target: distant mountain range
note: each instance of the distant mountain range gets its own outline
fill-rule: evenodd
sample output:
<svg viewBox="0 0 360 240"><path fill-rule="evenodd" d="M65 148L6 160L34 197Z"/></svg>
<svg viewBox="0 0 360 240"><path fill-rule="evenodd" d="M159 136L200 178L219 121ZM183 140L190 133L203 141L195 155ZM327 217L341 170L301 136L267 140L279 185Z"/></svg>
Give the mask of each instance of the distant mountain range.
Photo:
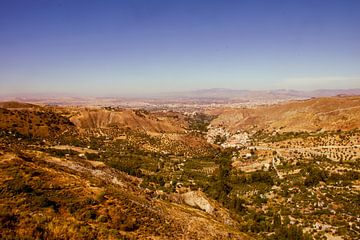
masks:
<svg viewBox="0 0 360 240"><path fill-rule="evenodd" d="M191 91L185 91L161 93L149 95L138 96L124 96L120 95L116 96L100 96L94 97L65 94L53 94L48 93L44 94L29 94L9 96L0 96L0 101L16 101L40 104L60 105L105 106L117 106L142 107L171 104L185 104L189 105L204 104L238 104L258 104L275 103L281 101L296 100L300 100L318 97L329 97L341 95L348 96L355 96L360 95L360 88L354 89L323 89L308 91L282 89L272 90L238 90L222 88L214 88L210 89L203 89Z"/></svg>
<svg viewBox="0 0 360 240"><path fill-rule="evenodd" d="M171 98L193 98L197 99L204 98L224 99L233 100L253 100L276 99L296 99L318 97L327 97L341 95L360 95L360 89L322 89L309 91L291 90L286 89L268 90L238 90L222 88L214 88L210 89L203 89L191 91L175 92L163 93L156 96L164 99L164 97Z"/></svg>

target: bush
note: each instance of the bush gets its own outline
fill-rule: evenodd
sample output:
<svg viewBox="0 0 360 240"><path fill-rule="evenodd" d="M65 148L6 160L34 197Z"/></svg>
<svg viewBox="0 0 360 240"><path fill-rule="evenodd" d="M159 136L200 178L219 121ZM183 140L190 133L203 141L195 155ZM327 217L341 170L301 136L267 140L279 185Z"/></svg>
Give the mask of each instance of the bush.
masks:
<svg viewBox="0 0 360 240"><path fill-rule="evenodd" d="M306 187L315 186L321 181L326 182L329 174L326 171L314 166L309 166L306 170L306 177L304 183L304 184Z"/></svg>
<svg viewBox="0 0 360 240"><path fill-rule="evenodd" d="M86 152L85 155L86 159L91 160L97 160L99 158L98 154L94 153L90 153Z"/></svg>
<svg viewBox="0 0 360 240"><path fill-rule="evenodd" d="M272 235L267 239L276 240L311 240L312 238L310 235L306 234L304 234L301 228L296 226L297 225L291 225L290 227L284 226L283 226L276 230L274 235Z"/></svg>
<svg viewBox="0 0 360 240"><path fill-rule="evenodd" d="M97 214L95 210L94 209L90 209L86 211L85 211L82 216L82 218L81 216L82 220L95 220L97 218Z"/></svg>
<svg viewBox="0 0 360 240"><path fill-rule="evenodd" d="M39 207L44 208L51 207L56 211L58 210L59 206L56 202L51 200L44 196L40 196L36 198L36 202Z"/></svg>
<svg viewBox="0 0 360 240"><path fill-rule="evenodd" d="M100 215L97 220L98 221L104 223L104 222L108 222L109 218L107 215Z"/></svg>
<svg viewBox="0 0 360 240"><path fill-rule="evenodd" d="M274 186L274 182L272 178L270 173L269 172L261 171L258 171L251 173L249 181L251 182L249 183L261 182L272 186L273 184Z"/></svg>
<svg viewBox="0 0 360 240"><path fill-rule="evenodd" d="M8 212L6 213L0 213L0 228L5 229L3 228L11 229L15 227L18 221L18 217L14 214Z"/></svg>

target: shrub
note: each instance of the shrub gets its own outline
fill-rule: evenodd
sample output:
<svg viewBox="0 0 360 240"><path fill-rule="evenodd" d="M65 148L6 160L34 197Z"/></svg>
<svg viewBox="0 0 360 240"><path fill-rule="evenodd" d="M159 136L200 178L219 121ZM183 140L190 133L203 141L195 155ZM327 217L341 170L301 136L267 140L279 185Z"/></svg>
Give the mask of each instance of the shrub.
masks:
<svg viewBox="0 0 360 240"><path fill-rule="evenodd" d="M329 174L326 171L314 166L310 166L305 170L306 172L306 177L304 183L304 184L306 187L315 186L321 181L326 182L327 179Z"/></svg>
<svg viewBox="0 0 360 240"><path fill-rule="evenodd" d="M311 240L312 238L310 235L306 234L304 234L301 228L295 225L291 225L290 227L284 226L281 227L274 232L276 233L272 235L267 239L276 240Z"/></svg>
<svg viewBox="0 0 360 240"><path fill-rule="evenodd" d="M110 218L106 215L100 215L97 220L98 221L103 223L108 221L109 219Z"/></svg>
<svg viewBox="0 0 360 240"><path fill-rule="evenodd" d="M16 215L9 212L1 212L0 215L0 228L6 228L10 229L14 228L18 221L18 217Z"/></svg>
<svg viewBox="0 0 360 240"><path fill-rule="evenodd" d="M86 211L85 211L82 216L82 218L81 216L82 220L95 220L97 218L97 214L95 210L94 209L90 209Z"/></svg>
<svg viewBox="0 0 360 240"><path fill-rule="evenodd" d="M51 200L44 196L39 196L36 198L36 202L39 207L44 208L51 207L56 211L58 210L59 206L55 201Z"/></svg>

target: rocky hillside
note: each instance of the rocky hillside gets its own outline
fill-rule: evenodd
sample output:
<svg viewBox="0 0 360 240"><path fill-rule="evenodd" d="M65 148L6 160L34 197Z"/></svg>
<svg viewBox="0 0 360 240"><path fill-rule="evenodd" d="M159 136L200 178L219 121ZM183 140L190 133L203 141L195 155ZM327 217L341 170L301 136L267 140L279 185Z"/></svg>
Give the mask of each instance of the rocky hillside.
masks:
<svg viewBox="0 0 360 240"><path fill-rule="evenodd" d="M211 122L211 126L219 127L223 126L232 132L239 130L259 130L263 129L271 132L274 130L282 132L299 131L315 131L319 130L328 131L341 129L344 130L350 130L360 127L360 121L358 120L360 116L360 96L342 97L316 98L308 100L288 102L288 103L253 108L235 109L221 109L211 110L210 113L219 116Z"/></svg>
<svg viewBox="0 0 360 240"><path fill-rule="evenodd" d="M2 239L145 239L251 239L236 229L236 224L226 215L226 211L217 205L210 205L211 201L204 196L195 193L190 196L173 195L170 199L164 194L140 188L141 179L129 176L105 165L101 162L95 162L81 159L73 160L51 156L43 152L32 150L9 149L4 142L0 141L0 234Z"/></svg>

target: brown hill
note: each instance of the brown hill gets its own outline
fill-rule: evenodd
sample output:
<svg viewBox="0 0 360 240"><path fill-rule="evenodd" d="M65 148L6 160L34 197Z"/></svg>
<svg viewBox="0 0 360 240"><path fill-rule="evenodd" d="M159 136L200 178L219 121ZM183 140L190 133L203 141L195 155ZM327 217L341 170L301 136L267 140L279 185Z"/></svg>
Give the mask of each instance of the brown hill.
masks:
<svg viewBox="0 0 360 240"><path fill-rule="evenodd" d="M72 161L53 157L37 151L15 152L2 149L0 141L0 236L4 239L162 239L251 239L237 230L235 225L231 226L231 219L224 219L178 202L166 201L157 198L152 191L139 188L140 179L135 178L110 168L101 163L83 160ZM227 212L219 207L216 212ZM227 221L229 225L223 223Z"/></svg>
<svg viewBox="0 0 360 240"><path fill-rule="evenodd" d="M0 102L0 108L14 109L31 108L40 108L40 106L28 103L25 103L13 101L9 101L5 102Z"/></svg>
<svg viewBox="0 0 360 240"><path fill-rule="evenodd" d="M57 135L69 128L75 127L86 129L101 129L115 126L119 128L144 131L144 132L165 133L184 133L187 123L182 116L174 113L150 113L146 111L125 109L119 110L93 109L64 108L58 107L42 107L34 104L14 102L0 102L0 129L19 133L26 136L45 137L52 135Z"/></svg>
<svg viewBox="0 0 360 240"><path fill-rule="evenodd" d="M70 119L75 125L81 128L106 128L112 126L116 126L122 128L129 128L133 130L142 130L146 132L154 132L159 133L163 132L168 133L180 133L185 131L184 128L188 124L183 120L182 120L176 115L153 114L146 111L138 110L131 110L127 109L114 111L102 109L83 109L80 113Z"/></svg>
<svg viewBox="0 0 360 240"><path fill-rule="evenodd" d="M336 130L340 129L345 130L355 129L360 127L360 96L354 96L350 97L339 97L317 98L301 101L296 101L269 106L264 106L252 109L247 108L241 109L221 109L213 110L209 113L218 115L218 117L211 122L211 126L223 126L234 132L238 130L257 130L264 129L269 131L278 130L283 132L296 131Z"/></svg>
<svg viewBox="0 0 360 240"><path fill-rule="evenodd" d="M56 112L44 109L40 109L35 105L30 108L22 108L28 105L20 105L11 105L11 108L0 108L0 130L10 131L14 133L19 133L25 136L44 137L55 136L60 134L66 130L75 128L74 124L69 121L69 119ZM22 106L18 108L13 108L13 106Z"/></svg>

